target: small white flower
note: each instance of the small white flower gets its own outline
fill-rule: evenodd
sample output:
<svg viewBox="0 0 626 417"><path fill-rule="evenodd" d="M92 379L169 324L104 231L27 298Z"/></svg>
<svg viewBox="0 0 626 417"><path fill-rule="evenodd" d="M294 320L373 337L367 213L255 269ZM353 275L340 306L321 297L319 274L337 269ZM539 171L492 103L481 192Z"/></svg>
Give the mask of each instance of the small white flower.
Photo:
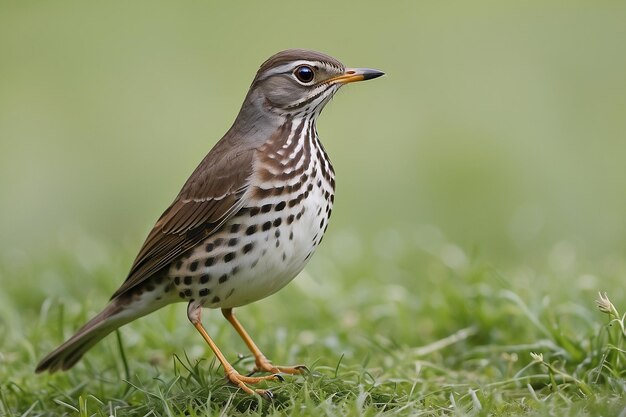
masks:
<svg viewBox="0 0 626 417"><path fill-rule="evenodd" d="M596 302L597 306L601 312L608 314L615 318L619 318L619 314L615 307L609 299L606 292L603 294L599 291L599 298Z"/></svg>

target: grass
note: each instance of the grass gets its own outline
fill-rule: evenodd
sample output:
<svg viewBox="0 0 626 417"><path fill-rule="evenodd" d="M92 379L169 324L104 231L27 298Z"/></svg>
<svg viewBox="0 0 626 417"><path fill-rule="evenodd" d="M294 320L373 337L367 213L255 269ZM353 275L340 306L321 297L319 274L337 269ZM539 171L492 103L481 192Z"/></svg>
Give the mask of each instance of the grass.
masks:
<svg viewBox="0 0 626 417"><path fill-rule="evenodd" d="M213 356L187 321L183 304L173 305L120 329L122 352L114 334L99 343L71 372L37 376L32 371L40 358L104 305L109 295L120 282L133 253L130 248L109 246L80 236L37 259L25 259L19 254L6 254L1 266L0 331L0 415L5 416L199 416L203 415L384 416L407 415L498 416L521 415L624 415L626 408L626 348L623 316L626 305L623 288L624 263L578 259L576 267L562 268L567 259L535 259L502 268L445 240L423 240L423 229L384 232L373 240L342 232L330 233L321 253L293 284L270 298L238 310L238 316L268 356L279 364L307 364L311 374L287 378L285 383L268 385L276 396L272 402L250 397L226 384ZM253 364L242 343L217 311L207 311L204 316L206 328L237 368L245 372Z"/></svg>

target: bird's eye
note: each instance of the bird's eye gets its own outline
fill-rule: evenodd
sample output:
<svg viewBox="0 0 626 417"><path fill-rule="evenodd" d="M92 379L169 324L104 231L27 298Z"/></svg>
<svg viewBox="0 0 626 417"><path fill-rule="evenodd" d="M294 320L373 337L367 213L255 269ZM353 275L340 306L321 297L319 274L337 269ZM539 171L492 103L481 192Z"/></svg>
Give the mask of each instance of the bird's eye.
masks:
<svg viewBox="0 0 626 417"><path fill-rule="evenodd" d="M302 65L302 66L297 67L294 72L294 74L299 81L303 83L310 83L314 78L314 71L310 66L306 65Z"/></svg>

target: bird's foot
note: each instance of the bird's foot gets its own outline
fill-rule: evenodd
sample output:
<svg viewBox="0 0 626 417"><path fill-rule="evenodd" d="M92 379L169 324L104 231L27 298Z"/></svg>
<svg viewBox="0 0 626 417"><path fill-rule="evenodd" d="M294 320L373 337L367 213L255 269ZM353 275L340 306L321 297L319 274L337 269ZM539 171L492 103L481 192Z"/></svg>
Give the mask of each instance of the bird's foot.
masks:
<svg viewBox="0 0 626 417"><path fill-rule="evenodd" d="M237 386L245 392L252 395L257 394L269 400L273 398L271 391L262 389L253 389L248 386L250 384L256 384L265 381L283 382L284 379L278 372L271 375L256 377L240 375L237 371L233 370L230 372L226 373L227 380Z"/></svg>
<svg viewBox="0 0 626 417"><path fill-rule="evenodd" d="M265 372L273 374L279 374L281 373L293 375L308 373L310 372L308 368L304 365L288 366L276 366L271 363L266 357L261 357L256 359L255 363L255 367L252 371L250 375L254 374L258 372Z"/></svg>

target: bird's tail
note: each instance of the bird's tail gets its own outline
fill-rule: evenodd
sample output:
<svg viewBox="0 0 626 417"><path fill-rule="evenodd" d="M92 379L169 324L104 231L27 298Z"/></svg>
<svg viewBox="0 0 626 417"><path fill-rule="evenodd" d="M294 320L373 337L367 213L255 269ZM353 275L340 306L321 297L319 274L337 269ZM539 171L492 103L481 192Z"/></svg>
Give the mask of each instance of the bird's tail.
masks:
<svg viewBox="0 0 626 417"><path fill-rule="evenodd" d="M148 311L144 312L132 311L126 307L118 298L112 300L106 308L87 323L70 338L40 361L36 368L37 373L48 371L52 373L59 370L66 370L74 366L77 362L90 348L107 335L121 326L134 319L148 313Z"/></svg>

